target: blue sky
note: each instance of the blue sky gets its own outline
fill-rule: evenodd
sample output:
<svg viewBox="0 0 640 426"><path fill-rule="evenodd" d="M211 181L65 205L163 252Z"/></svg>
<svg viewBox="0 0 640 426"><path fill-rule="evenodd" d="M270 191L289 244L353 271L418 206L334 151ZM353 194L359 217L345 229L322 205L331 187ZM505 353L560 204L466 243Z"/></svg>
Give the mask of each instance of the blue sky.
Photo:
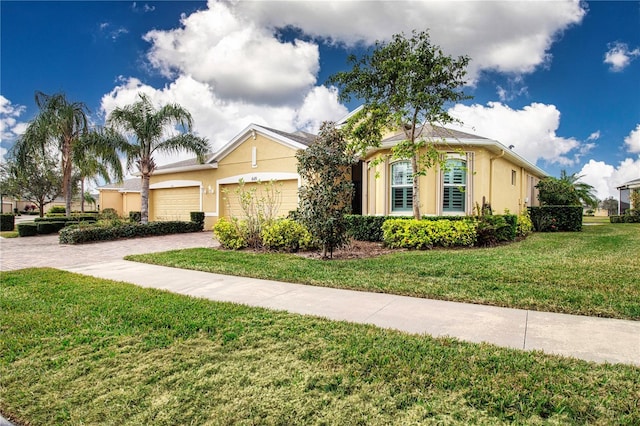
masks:
<svg viewBox="0 0 640 426"><path fill-rule="evenodd" d="M450 55L470 55L469 82L464 91L474 98L450 107L453 114L464 121L466 131L499 140L556 177L561 169L586 175L583 180L595 186L600 198L616 194L615 187L640 176L640 2L580 2L559 0L546 2L454 1L406 2L189 2L71 1L65 2L1 1L0 153L4 154L37 111L33 99L36 89L46 93L65 92L70 100L85 102L92 112L92 120L99 125L113 108L132 102L139 91L147 93L156 103L178 102L192 111L198 133L208 138L215 149L249 124L256 123L287 130L314 130L323 120L336 119L358 104L340 105L335 88L325 85L328 76L347 67L346 54L362 52L376 40L387 40L395 33L429 29L432 41ZM160 164L182 158L160 158Z"/></svg>

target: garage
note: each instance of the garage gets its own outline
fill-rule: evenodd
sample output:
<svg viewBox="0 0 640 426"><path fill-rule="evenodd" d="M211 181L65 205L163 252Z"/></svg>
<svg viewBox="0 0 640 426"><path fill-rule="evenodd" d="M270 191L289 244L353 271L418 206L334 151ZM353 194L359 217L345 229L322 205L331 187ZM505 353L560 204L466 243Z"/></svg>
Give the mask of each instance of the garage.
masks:
<svg viewBox="0 0 640 426"><path fill-rule="evenodd" d="M276 216L285 217L290 211L298 209L298 179L291 180L280 180L275 182L275 188L278 193L277 197L279 198L280 206ZM237 217L241 218L245 215L241 207L239 197L237 193L239 187L239 183L228 184L220 185L220 217ZM244 183L244 191L256 190L256 197L263 198L267 196L266 187L266 183Z"/></svg>
<svg viewBox="0 0 640 426"><path fill-rule="evenodd" d="M188 186L190 187L162 188L152 189L150 192L150 219L156 221L170 221L175 220L190 221L190 212L201 211L201 195L200 186Z"/></svg>

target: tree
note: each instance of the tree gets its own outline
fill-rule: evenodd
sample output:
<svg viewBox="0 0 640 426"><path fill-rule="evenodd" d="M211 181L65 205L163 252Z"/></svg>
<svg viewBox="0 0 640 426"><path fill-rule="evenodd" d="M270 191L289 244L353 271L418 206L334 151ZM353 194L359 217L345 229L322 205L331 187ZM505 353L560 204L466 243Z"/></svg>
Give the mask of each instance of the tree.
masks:
<svg viewBox="0 0 640 426"><path fill-rule="evenodd" d="M538 196L541 205L553 205L557 206L580 205L580 201L574 187L567 181L552 177L546 177L539 182L535 187L539 189Z"/></svg>
<svg viewBox="0 0 640 426"><path fill-rule="evenodd" d="M323 123L318 136L314 142L305 150L298 151L296 155L298 162L297 170L303 180L303 184L299 192L299 209L303 223L314 237L319 240L322 245L322 256L327 258L327 251L332 258L334 248L339 248L348 241L346 232L347 224L344 215L350 212L353 193L353 185L350 179L350 172L354 157L347 149L347 141L342 131L336 128L333 123Z"/></svg>
<svg viewBox="0 0 640 426"><path fill-rule="evenodd" d="M19 164L14 157L9 158L6 162L1 165L1 183L4 193L32 202L39 209L40 217L44 216L44 207L55 200L62 193L62 183L63 177L57 160L46 152L36 149Z"/></svg>
<svg viewBox="0 0 640 426"><path fill-rule="evenodd" d="M119 131L133 137L133 141L127 141L124 150L127 157L127 166L130 170L134 163L141 175L142 182L141 197L141 223L148 223L149 193L149 180L156 167L154 153L175 153L183 150L195 154L200 162L204 162L204 157L208 150L207 140L196 136L191 133L192 127L192 116L186 109L177 104L168 104L156 109L145 94L140 93L137 101L132 104L114 109L107 119L107 125L115 132L105 136L122 141L124 137ZM173 136L165 136L171 126L183 132Z"/></svg>
<svg viewBox="0 0 640 426"><path fill-rule="evenodd" d="M347 59L352 66L351 71L340 72L330 77L329 81L339 86L341 100L348 101L354 98L364 101L363 108L350 119L346 128L350 135L352 146L364 156L368 148L380 146L385 129L400 129L404 131L405 140L394 146L392 150L392 157L411 160L413 180L413 216L420 219L419 177L425 175L428 169L442 162L433 142L425 139L422 130L435 124L442 125L456 121L444 108L447 103L468 99L461 89L465 82L466 68L470 59L464 55L454 58L444 54L440 47L431 44L427 31L413 32L409 38L403 34L395 35L390 43L377 42L371 54L366 54L358 60L353 54Z"/></svg>
<svg viewBox="0 0 640 426"><path fill-rule="evenodd" d="M117 181L123 180L123 175L122 164L117 153L126 150L126 139L116 134L110 129L100 128L96 128L82 136L78 142L74 145L73 152L73 161L77 172L74 176L80 187L79 190L81 206L81 212L84 212L84 206L87 199L84 195L85 193L85 180L90 179L100 178L106 183L110 183L112 174Z"/></svg>
<svg viewBox="0 0 640 426"><path fill-rule="evenodd" d="M579 181L585 175L578 175L575 173L568 175L565 170L561 170L560 180L565 182L571 185L574 189L576 195L580 203L589 207L596 208L598 204L597 196L594 193L595 190L593 186Z"/></svg>
<svg viewBox="0 0 640 426"><path fill-rule="evenodd" d="M80 102L70 102L63 93L48 95L41 92L36 92L35 97L36 104L40 110L38 114L29 124L24 134L17 142L16 159L22 169L26 169L29 163L29 156L34 152L34 148L39 148L42 153L49 148L54 148L60 153L61 159L62 181L62 191L65 197L65 205L67 217L71 214L72 191L72 174L74 147L82 136L88 131L88 110L85 104Z"/></svg>
<svg viewBox="0 0 640 426"><path fill-rule="evenodd" d="M616 215L618 214L619 202L619 201L611 196L600 202L600 207L605 210L607 210L609 216Z"/></svg>

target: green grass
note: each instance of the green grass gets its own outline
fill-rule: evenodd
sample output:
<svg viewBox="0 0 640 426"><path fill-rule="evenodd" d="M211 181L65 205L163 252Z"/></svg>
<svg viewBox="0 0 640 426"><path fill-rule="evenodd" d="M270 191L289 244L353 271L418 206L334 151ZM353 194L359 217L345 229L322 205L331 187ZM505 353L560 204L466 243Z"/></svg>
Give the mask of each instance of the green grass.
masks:
<svg viewBox="0 0 640 426"><path fill-rule="evenodd" d="M19 234L17 230L13 231L1 231L0 233L0 237L5 238L15 238L19 237Z"/></svg>
<svg viewBox="0 0 640 426"><path fill-rule="evenodd" d="M323 286L501 306L563 313L640 320L640 228L637 224L588 225L579 233L553 233L535 234L520 242L492 248L453 250L405 251L370 259L322 261L286 254L236 252L202 248L143 255L127 256L131 260L203 271Z"/></svg>
<svg viewBox="0 0 640 426"><path fill-rule="evenodd" d="M23 424L115 424L119 425L232 424L369 424L616 424L639 425L640 369L631 366L598 364L554 356L462 342L452 339L409 335L381 329L225 303L218 303L50 269L31 269L0 274L0 412Z"/></svg>
<svg viewBox="0 0 640 426"><path fill-rule="evenodd" d="M601 224L609 224L610 220L608 216L583 216L583 224L590 224L594 223Z"/></svg>

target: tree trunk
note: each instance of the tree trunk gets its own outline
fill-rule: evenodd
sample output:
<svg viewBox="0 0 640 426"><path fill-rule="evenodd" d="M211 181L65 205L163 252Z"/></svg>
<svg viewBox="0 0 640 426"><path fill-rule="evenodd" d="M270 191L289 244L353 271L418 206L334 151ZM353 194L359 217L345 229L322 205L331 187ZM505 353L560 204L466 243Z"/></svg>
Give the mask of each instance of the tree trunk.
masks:
<svg viewBox="0 0 640 426"><path fill-rule="evenodd" d="M141 202L141 223L144 224L148 223L149 211L148 212L149 206L149 188L150 174L142 174Z"/></svg>
<svg viewBox="0 0 640 426"><path fill-rule="evenodd" d="M84 178L81 178L81 186L80 195L81 209L81 213L84 213L85 211L85 207L84 188Z"/></svg>
<svg viewBox="0 0 640 426"><path fill-rule="evenodd" d="M65 198L65 204L66 216L70 218L71 212L72 195L71 186L72 171L71 156L71 141L66 139L63 143L62 152L63 183L63 191Z"/></svg>
<svg viewBox="0 0 640 426"><path fill-rule="evenodd" d="M411 161L413 174L412 181L412 197L413 213L414 219L419 220L421 219L419 203L420 203L419 192L419 181L420 175L417 173L418 169L418 157L419 153L416 152L412 157Z"/></svg>

